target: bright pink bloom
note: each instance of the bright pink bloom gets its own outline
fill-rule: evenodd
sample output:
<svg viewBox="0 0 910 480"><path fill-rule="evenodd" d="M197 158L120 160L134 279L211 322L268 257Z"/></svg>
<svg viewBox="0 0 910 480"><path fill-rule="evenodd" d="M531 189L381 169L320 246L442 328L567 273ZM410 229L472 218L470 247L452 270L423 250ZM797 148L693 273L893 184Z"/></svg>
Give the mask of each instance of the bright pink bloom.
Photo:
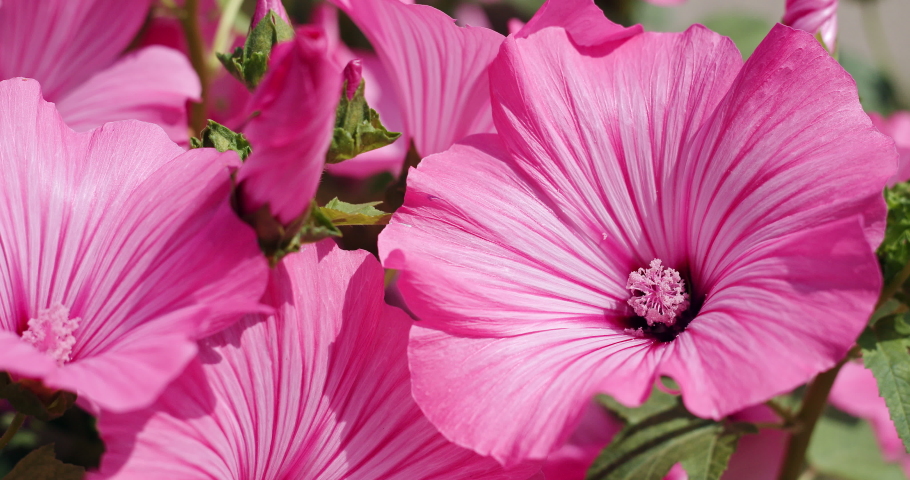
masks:
<svg viewBox="0 0 910 480"><path fill-rule="evenodd" d="M871 371L863 367L861 363L848 362L842 369L838 375L829 397L831 404L847 413L869 421L878 439L884 457L887 461L900 463L906 474L910 477L910 456L907 452L890 417L890 414L884 399L879 396L879 391L876 380Z"/></svg>
<svg viewBox="0 0 910 480"><path fill-rule="evenodd" d="M46 98L55 103L65 121L77 131L85 131L115 120L136 119L155 123L164 128L173 141L184 144L188 142L186 101L199 99L200 89L198 78L185 56L176 51L162 47L150 47L120 56L140 28L150 8L151 0L2 0L0 7L0 80L16 77L34 78L41 83Z"/></svg>
<svg viewBox="0 0 910 480"><path fill-rule="evenodd" d="M897 172L889 181L889 185L910 180L910 112L906 111L900 111L893 114L887 119L876 113L869 113L873 123L881 132L889 136L894 140L899 154L898 167Z"/></svg>
<svg viewBox="0 0 910 480"><path fill-rule="evenodd" d="M273 272L265 300L276 307L276 316L251 315L225 331L200 342L200 356L149 410L128 415L104 415L98 426L107 447L99 477L136 479L185 478L251 479L346 479L353 478L417 480L454 479L527 479L537 468L505 472L497 463L446 441L421 413L411 397L406 351L411 320L402 311L383 303L383 269L367 252L343 252L330 241L305 247L300 253L290 255Z"/></svg>
<svg viewBox="0 0 910 480"><path fill-rule="evenodd" d="M244 313L261 310L258 301L265 287L267 267L251 230L233 215L227 201L230 188L229 169L238 167L236 155L202 149L185 152L155 126L133 121L112 123L94 131L76 134L64 124L53 105L42 100L38 82L21 78L0 82L0 162L5 173L0 181L0 248L4 253L0 260L0 369L18 377L40 379L48 387L76 392L83 401L117 412L148 406L196 353L195 339L226 327Z"/></svg>
<svg viewBox="0 0 910 480"><path fill-rule="evenodd" d="M289 24L292 23L291 22L281 0L257 0L256 7L251 22L251 28L254 27L271 11L275 12L279 17Z"/></svg>
<svg viewBox="0 0 910 480"><path fill-rule="evenodd" d="M837 8L838 0L787 0L785 13L782 22L794 28L806 31L814 35L820 35L822 40L829 51L834 51L836 47L837 33Z"/></svg>
<svg viewBox="0 0 910 480"><path fill-rule="evenodd" d="M267 204L273 216L286 225L305 212L315 194L321 176L335 123L336 107L341 94L342 68L328 55L326 33L318 28L309 26L298 29L294 40L275 45L271 53L268 71L254 93L246 110L255 113L242 129L252 146L253 152L238 173L241 208L242 212L253 212Z"/></svg>
<svg viewBox="0 0 910 480"><path fill-rule="evenodd" d="M419 321L411 331L410 357L416 401L448 439L509 464L528 458L542 459L567 440L592 395L602 391L631 406L642 403L661 374L677 381L687 408L701 417L720 418L798 386L842 358L864 326L880 290L880 274L874 250L883 236L885 205L880 191L896 167L893 143L876 131L859 106L854 81L809 34L781 26L775 27L746 64L730 40L696 25L684 33L645 33L620 41L586 45L560 28L545 28L522 38L509 37L490 69L496 135L473 135L440 155L429 156L409 175L406 202L380 237L379 248L385 267L401 270L398 287ZM649 323L630 307L629 275L656 259L677 272L688 296L688 309Z"/></svg>

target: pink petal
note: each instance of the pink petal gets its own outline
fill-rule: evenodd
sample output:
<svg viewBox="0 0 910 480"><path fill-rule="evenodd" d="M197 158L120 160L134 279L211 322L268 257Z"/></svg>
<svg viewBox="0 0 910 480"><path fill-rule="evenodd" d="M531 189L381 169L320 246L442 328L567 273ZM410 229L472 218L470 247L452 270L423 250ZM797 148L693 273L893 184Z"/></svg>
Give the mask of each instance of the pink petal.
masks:
<svg viewBox="0 0 910 480"><path fill-rule="evenodd" d="M906 111L894 112L887 120L877 113L870 113L870 117L874 126L893 139L898 150L899 155L897 172L889 181L889 185L910 180L910 112Z"/></svg>
<svg viewBox="0 0 910 480"><path fill-rule="evenodd" d="M265 286L266 266L251 230L237 218L226 201L230 189L229 170L239 163L235 154L220 154L208 148L187 152L170 141L159 127L136 121L110 123L94 131L77 134L65 125L51 103L43 102L37 82L23 78L0 82L0 137L5 140L0 159L6 173L0 182L0 199L6 207L0 213L0 245L5 253L0 266L0 311L8 323L4 329L20 335L29 319L36 318L40 311L60 304L68 309L70 318L80 318L70 363L44 378L59 385L76 386L61 373L77 366L83 361L144 371L159 369L168 371L146 379L148 389L122 391L122 398L102 389L102 383L118 390L116 375L97 374L91 388L125 408L146 404L155 398L154 381L159 390L188 360L186 341L224 328L246 312L263 310L258 301ZM161 340L157 355L171 355L178 365L153 358L136 338L140 331L150 343L182 334L185 343ZM102 405L105 398L89 398ZM131 364L122 360L133 354Z"/></svg>
<svg viewBox="0 0 910 480"><path fill-rule="evenodd" d="M0 59L0 79L15 77L28 77L40 80L47 99L57 101L95 74L111 65L128 45L143 23L153 0L4 0L0 5L0 49L4 52Z"/></svg>
<svg viewBox="0 0 910 480"><path fill-rule="evenodd" d="M152 46L126 56L61 97L57 102L58 110L69 126L77 131L86 131L111 121L133 119L154 123L164 128L173 141L184 145L188 144L188 136L186 101L198 101L201 92L198 77L186 57L174 49Z"/></svg>
<svg viewBox="0 0 910 480"><path fill-rule="evenodd" d="M563 446L549 455L542 468L547 480L584 480L586 472L596 458L622 428L623 424L598 403L591 401L583 414L579 426Z"/></svg>
<svg viewBox="0 0 910 480"><path fill-rule="evenodd" d="M756 434L743 435L738 441L736 450L730 459L727 469L722 476L722 480L765 480L777 478L790 435L785 431L776 429L766 428L761 430ZM746 409L731 416L731 420L742 422L756 422L779 423L780 419L771 409L764 405L757 405Z"/></svg>
<svg viewBox="0 0 910 480"><path fill-rule="evenodd" d="M645 33L628 39L620 45L608 45L589 51L575 48L565 31L549 28L527 38L509 38L490 71L494 98L495 123L518 167L535 182L572 229L598 239L611 251L609 263L618 264L612 276L625 300L625 283L630 271L660 257L670 268L683 262L685 244L676 240L682 224L678 210L681 202L664 200L677 197L677 167L681 153L726 92L741 65L741 58L730 40L696 25L683 34Z"/></svg>
<svg viewBox="0 0 910 480"><path fill-rule="evenodd" d="M461 478L522 479L530 477L535 467L507 473L492 460L448 443L423 416L411 398L406 358L407 332L412 322L400 311L382 303L383 271L366 252L345 252L325 241L288 257L274 272L266 299L276 307L277 317L249 316L228 330L200 342L200 358L148 410L128 415L103 414L99 426L108 449L102 461L100 478L181 478L185 476L221 478L341 478L411 479Z"/></svg>
<svg viewBox="0 0 910 480"><path fill-rule="evenodd" d="M530 35L545 28L555 26L565 29L576 44L584 46L594 46L613 41L621 40L638 34L642 32L641 24L626 28L614 23L605 17L602 10L591 0L547 0L530 21L519 31L515 34L515 38L526 38Z"/></svg>
<svg viewBox="0 0 910 480"><path fill-rule="evenodd" d="M458 27L450 17L432 7L421 5L407 5L397 0L334 0L357 24L372 43L379 57L388 71L403 113L405 135L413 140L419 154L424 156L444 150L457 140L471 134L492 131L489 106L489 83L485 70L496 54L503 37L494 31L477 27Z"/></svg>
<svg viewBox="0 0 910 480"><path fill-rule="evenodd" d="M814 35L819 34L826 47L830 51L834 51L836 47L837 33L837 14L838 0L787 0L785 13L781 23L810 33Z"/></svg>
<svg viewBox="0 0 910 480"><path fill-rule="evenodd" d="M276 45L271 54L269 70L251 99L246 111L262 113L255 116L243 127L243 131L252 144L253 152L239 172L238 183L241 195L241 210L251 212L269 204L271 213L284 224L289 224L305 211L314 195L320 178L334 127L336 108L341 91L341 67L329 57L325 32L314 27L299 28L294 40Z"/></svg>

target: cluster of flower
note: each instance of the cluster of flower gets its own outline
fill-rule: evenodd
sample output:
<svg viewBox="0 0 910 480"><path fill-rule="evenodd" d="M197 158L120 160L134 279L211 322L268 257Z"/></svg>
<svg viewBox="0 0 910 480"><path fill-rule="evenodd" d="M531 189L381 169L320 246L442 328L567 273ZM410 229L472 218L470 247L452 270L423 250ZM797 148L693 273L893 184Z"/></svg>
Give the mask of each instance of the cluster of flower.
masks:
<svg viewBox="0 0 910 480"><path fill-rule="evenodd" d="M548 0L527 23L512 21L508 37L482 26L460 26L434 7L393 0L332 0L295 31L279 0L259 0L247 39L238 38L234 54L207 55L229 44L234 21L216 2L188 0L164 7L147 0L3 0L0 9L0 314L0 393L21 416L53 417L74 403L95 415L107 450L90 478L259 479L581 479L610 440L632 438L604 404L634 424L632 410L663 394L696 422L674 438L718 426L735 445L745 426L774 426L744 437L711 478L768 479L800 474L813 421L810 397L816 389L840 409L872 421L894 461L905 452L871 372L857 363L857 338L887 299L877 250L890 220L882 189L910 179L910 114L870 118L860 106L854 81L830 54L836 47L836 0L787 0L786 13L746 62L729 39L697 25L681 33L657 33L615 24L590 0ZM361 178L383 171L401 172L399 207L390 217L368 205L314 202L325 169ZM589 478L687 478L696 468L667 452L648 475L627 469L634 452L598 458ZM384 224L377 255L340 249L332 238L338 226ZM349 49L338 35L338 9L354 20L376 51ZM765 402L813 381L798 412Z"/></svg>

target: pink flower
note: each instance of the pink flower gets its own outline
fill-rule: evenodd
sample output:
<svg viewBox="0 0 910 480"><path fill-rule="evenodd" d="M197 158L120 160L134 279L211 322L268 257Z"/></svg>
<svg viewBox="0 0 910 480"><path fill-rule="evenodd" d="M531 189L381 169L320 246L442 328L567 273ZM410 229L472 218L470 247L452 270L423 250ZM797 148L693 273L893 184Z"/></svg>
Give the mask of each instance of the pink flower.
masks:
<svg viewBox="0 0 910 480"><path fill-rule="evenodd" d="M838 0L787 0L785 13L782 22L787 25L820 36L826 48L830 51L835 51L837 36L837 6Z"/></svg>
<svg viewBox="0 0 910 480"><path fill-rule="evenodd" d="M276 307L276 316L249 316L229 329L200 342L200 355L150 409L133 414L101 416L99 429L107 447L98 478L334 479L358 478L415 480L448 479L527 479L538 469L524 467L507 473L497 463L446 441L421 413L411 398L406 352L410 319L401 311L383 303L383 269L367 252L343 252L330 241L305 247L300 253L290 255L274 270L264 299Z"/></svg>
<svg viewBox="0 0 910 480"><path fill-rule="evenodd" d="M885 459L892 462L899 462L906 474L910 476L910 457L905 448L890 417L890 414L884 399L880 397L878 387L872 372L866 369L859 363L847 362L840 372L831 391L829 399L831 404L847 413L869 421L877 437Z"/></svg>
<svg viewBox="0 0 910 480"><path fill-rule="evenodd" d="M43 101L38 82L21 78L0 82L0 162L5 173L0 181L0 201L4 206L0 219L0 291L0 369L18 378L39 379L49 388L76 392L86 406L124 412L149 405L196 353L196 339L226 327L244 313L263 310L258 301L265 287L267 267L259 252L253 232L235 217L227 202L230 186L228 169L238 167L236 155L202 149L186 152L169 140L159 127L135 121L111 123L93 131L77 134L65 125L52 104Z"/></svg>
<svg viewBox="0 0 910 480"><path fill-rule="evenodd" d="M78 131L86 131L110 121L136 119L155 123L164 128L172 140L185 145L189 141L185 105L188 100L197 100L200 93L199 80L185 56L171 49L155 46L121 55L143 24L152 0L3 0L0 4L0 59L0 78L29 77L39 81L48 100L55 102L60 113L69 126Z"/></svg>
<svg viewBox="0 0 910 480"><path fill-rule="evenodd" d="M889 136L894 140L899 154L898 167L897 172L889 181L889 185L892 185L910 180L910 112L906 111L900 111L893 114L887 119L876 113L870 113L872 123L883 133Z"/></svg>
<svg viewBox="0 0 910 480"><path fill-rule="evenodd" d="M341 93L341 67L328 55L326 34L316 27L301 27L292 41L277 44L272 51L268 71L254 93L246 110L255 113L242 129L254 150L238 174L241 212L254 212L267 205L272 215L286 226L304 213L315 193L320 179L334 128L337 103Z"/></svg>
<svg viewBox="0 0 910 480"><path fill-rule="evenodd" d="M384 267L400 270L399 289L419 321L412 329L409 351L416 402L447 438L508 465L528 458L543 459L567 440L593 394L604 391L627 405L642 404L659 376L671 376L680 386L685 404L695 415L718 419L800 385L842 358L866 323L882 285L874 250L883 236L885 206L880 191L895 169L893 142L876 131L859 106L854 81L809 34L777 25L745 65L730 40L696 25L683 33L648 33L600 44L580 41L559 27L508 38L489 69L496 134L471 136L441 154L428 157L409 175L406 201L378 240ZM635 313L636 297L648 289L631 273L658 267L652 261L661 260L652 292L664 306L650 320ZM673 299L684 288L688 307Z"/></svg>

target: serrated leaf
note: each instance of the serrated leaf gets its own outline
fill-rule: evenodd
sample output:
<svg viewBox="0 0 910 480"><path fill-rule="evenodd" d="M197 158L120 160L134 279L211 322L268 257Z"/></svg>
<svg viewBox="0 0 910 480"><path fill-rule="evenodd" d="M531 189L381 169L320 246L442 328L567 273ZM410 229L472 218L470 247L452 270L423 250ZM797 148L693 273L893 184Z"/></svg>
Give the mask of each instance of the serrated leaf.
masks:
<svg viewBox="0 0 910 480"><path fill-rule="evenodd" d="M341 232L327 215L324 214L320 208L312 208L311 214L303 225L298 236L297 243L297 250L300 244L316 242L326 238L343 236Z"/></svg>
<svg viewBox="0 0 910 480"><path fill-rule="evenodd" d="M696 417L687 411L678 397L655 390L648 402L640 408L632 409L623 406L606 396L599 396L598 401L628 421L626 426L601 453L586 474L586 480L661 480L675 463L682 462L692 480L718 480L723 473L741 435L745 433L757 433L755 427L749 424L734 424L717 422Z"/></svg>
<svg viewBox="0 0 910 480"><path fill-rule="evenodd" d="M33 451L20 460L14 468L5 476L2 480L81 480L84 476L86 470L82 467L63 463L55 457L54 444L48 444Z"/></svg>
<svg viewBox="0 0 910 480"><path fill-rule="evenodd" d="M6 399L13 408L18 412L46 421L59 417L75 403L77 397L74 393L58 390L49 389L36 380L24 379L14 383L6 372L0 372L0 399Z"/></svg>
<svg viewBox="0 0 910 480"><path fill-rule="evenodd" d="M378 113L369 106L364 95L366 82L362 80L353 97L349 99L347 93L347 80L345 80L341 93L341 97L336 112L336 122L330 147L326 154L326 162L332 164L353 158L362 153L389 145L399 138L401 134L396 132L390 132L382 125Z"/></svg>
<svg viewBox="0 0 910 480"><path fill-rule="evenodd" d="M887 405L893 422L906 448L910 443L910 352L910 314L886 316L864 330L858 341L863 353L863 363L871 370L877 381L880 393Z"/></svg>
<svg viewBox="0 0 910 480"><path fill-rule="evenodd" d="M231 54L218 53L217 58L233 76L241 81L251 90L255 89L264 76L267 69L269 56L274 45L294 38L294 31L292 27L273 11L269 12L250 32L243 47L239 47Z"/></svg>
<svg viewBox="0 0 910 480"><path fill-rule="evenodd" d="M374 208L383 202L371 202L363 204L352 204L341 201L336 197L318 210L332 223L336 226L365 225L370 225L387 224L392 215Z"/></svg>
<svg viewBox="0 0 910 480"><path fill-rule="evenodd" d="M890 284L910 260L910 183L904 183L885 189L885 197L888 207L887 225L884 238L877 251L882 268L885 286Z"/></svg>
<svg viewBox="0 0 910 480"><path fill-rule="evenodd" d="M218 123L212 120L208 120L208 125L200 133L200 138L190 138L191 148L202 148L200 147L214 148L220 152L233 151L237 152L241 159L244 160L251 154L252 150L251 144L242 133L234 132L225 126Z"/></svg>

